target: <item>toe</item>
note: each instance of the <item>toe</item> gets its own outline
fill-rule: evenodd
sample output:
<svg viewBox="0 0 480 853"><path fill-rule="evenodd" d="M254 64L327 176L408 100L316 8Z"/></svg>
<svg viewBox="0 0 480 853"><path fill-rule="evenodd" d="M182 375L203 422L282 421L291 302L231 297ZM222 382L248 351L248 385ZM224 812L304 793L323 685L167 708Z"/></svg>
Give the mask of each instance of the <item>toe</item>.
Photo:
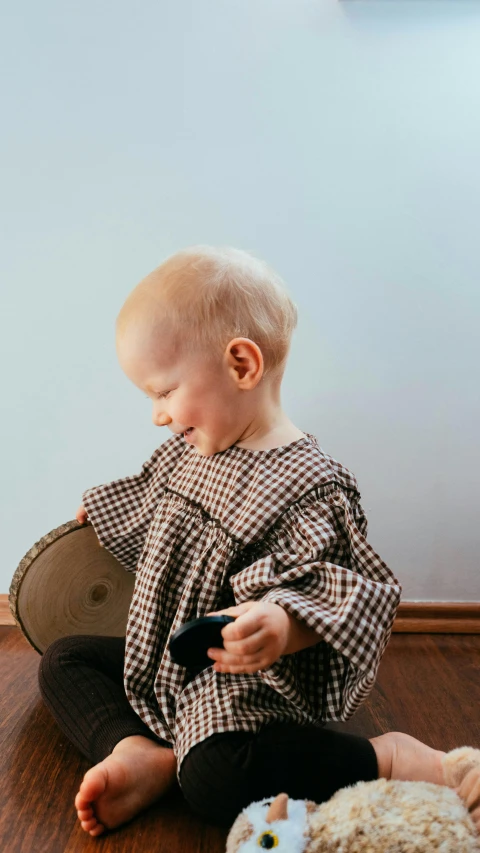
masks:
<svg viewBox="0 0 480 853"><path fill-rule="evenodd" d="M89 831L89 834L94 837L99 835L103 833L105 829L103 825L101 824L97 824L97 826L93 829Z"/></svg>
<svg viewBox="0 0 480 853"><path fill-rule="evenodd" d="M86 798L80 790L75 797L75 807L77 811L91 809L91 801Z"/></svg>
<svg viewBox="0 0 480 853"><path fill-rule="evenodd" d="M469 814L477 827L478 829L480 826L480 808L478 808L473 811Z"/></svg>
<svg viewBox="0 0 480 853"><path fill-rule="evenodd" d="M477 768L473 768L466 776L462 782L459 789L460 796L465 800L469 809L472 810L480 805L480 775Z"/></svg>
<svg viewBox="0 0 480 853"><path fill-rule="evenodd" d="M92 809L88 808L86 809L77 810L77 814L80 821L85 821L90 819L94 817L94 813Z"/></svg>
<svg viewBox="0 0 480 853"><path fill-rule="evenodd" d="M89 803L88 805L87 803L80 793L81 792L78 792L75 798L74 803L76 809L78 810L88 808Z"/></svg>
<svg viewBox="0 0 480 853"><path fill-rule="evenodd" d="M79 795L85 802L90 803L99 798L104 792L107 786L108 776L107 770L103 762L88 770L79 788Z"/></svg>
<svg viewBox="0 0 480 853"><path fill-rule="evenodd" d="M94 818L87 820L82 820L81 823L82 829L83 829L88 832L93 829L97 826L97 820Z"/></svg>

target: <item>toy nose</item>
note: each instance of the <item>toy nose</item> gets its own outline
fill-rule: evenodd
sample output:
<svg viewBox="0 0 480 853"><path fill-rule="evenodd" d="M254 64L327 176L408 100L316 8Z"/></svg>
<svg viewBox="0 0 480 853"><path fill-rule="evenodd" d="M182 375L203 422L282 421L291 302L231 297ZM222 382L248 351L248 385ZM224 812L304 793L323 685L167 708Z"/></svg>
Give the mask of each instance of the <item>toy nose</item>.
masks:
<svg viewBox="0 0 480 853"><path fill-rule="evenodd" d="M284 793L281 793L274 799L269 808L265 819L268 824L276 820L288 820L288 814L287 808L288 802L288 795Z"/></svg>

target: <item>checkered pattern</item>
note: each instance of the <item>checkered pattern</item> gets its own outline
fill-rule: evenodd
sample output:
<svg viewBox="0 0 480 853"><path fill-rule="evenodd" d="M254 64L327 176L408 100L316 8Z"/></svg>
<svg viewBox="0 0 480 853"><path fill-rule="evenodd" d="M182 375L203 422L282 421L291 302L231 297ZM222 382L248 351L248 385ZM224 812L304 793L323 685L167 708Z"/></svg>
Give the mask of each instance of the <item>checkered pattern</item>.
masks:
<svg viewBox="0 0 480 853"><path fill-rule="evenodd" d="M139 473L85 491L82 500L101 544L129 570L137 573L127 626L124 683L129 702L146 724L160 737L174 744L179 774L182 761L192 747L214 733L236 730L257 731L268 722L290 721L308 725L348 719L369 694L390 635L401 594L400 583L365 539L367 524L354 475L320 448L316 438L311 434L282 447L259 452L234 446L208 457L202 456L178 434L158 447ZM171 661L167 644L172 634L187 621L251 599L275 602L318 633L318 644L291 655L284 655L267 670L253 674L216 673L210 666L196 675Z"/></svg>

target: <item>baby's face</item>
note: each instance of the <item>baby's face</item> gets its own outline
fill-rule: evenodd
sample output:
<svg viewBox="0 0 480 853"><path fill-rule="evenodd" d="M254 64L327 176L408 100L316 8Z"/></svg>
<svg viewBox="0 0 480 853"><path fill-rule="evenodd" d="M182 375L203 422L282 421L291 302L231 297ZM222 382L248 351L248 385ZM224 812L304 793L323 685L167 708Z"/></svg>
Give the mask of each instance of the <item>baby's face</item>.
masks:
<svg viewBox="0 0 480 853"><path fill-rule="evenodd" d="M144 331L127 331L117 343L117 353L121 368L129 379L153 401L152 420L158 426L168 426L172 433L179 434L192 427L193 429L184 439L194 445L198 454L208 456L226 449L237 442L242 434L246 413L242 409L246 402L245 393L239 390L221 358L206 360L195 356L182 354L181 347L176 345L166 330L157 330L150 335Z"/></svg>

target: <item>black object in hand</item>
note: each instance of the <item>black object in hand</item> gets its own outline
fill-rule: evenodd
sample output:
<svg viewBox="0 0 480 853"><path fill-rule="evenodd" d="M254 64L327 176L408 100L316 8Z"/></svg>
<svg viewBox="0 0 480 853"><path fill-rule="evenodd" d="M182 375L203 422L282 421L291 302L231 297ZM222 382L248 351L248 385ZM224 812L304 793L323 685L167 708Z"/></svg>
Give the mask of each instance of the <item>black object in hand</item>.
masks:
<svg viewBox="0 0 480 853"><path fill-rule="evenodd" d="M221 631L226 624L234 622L236 618L226 615L199 617L190 621L177 630L170 639L169 648L171 656L174 662L190 669L203 668L213 665L215 661L207 655L207 649L224 647Z"/></svg>

